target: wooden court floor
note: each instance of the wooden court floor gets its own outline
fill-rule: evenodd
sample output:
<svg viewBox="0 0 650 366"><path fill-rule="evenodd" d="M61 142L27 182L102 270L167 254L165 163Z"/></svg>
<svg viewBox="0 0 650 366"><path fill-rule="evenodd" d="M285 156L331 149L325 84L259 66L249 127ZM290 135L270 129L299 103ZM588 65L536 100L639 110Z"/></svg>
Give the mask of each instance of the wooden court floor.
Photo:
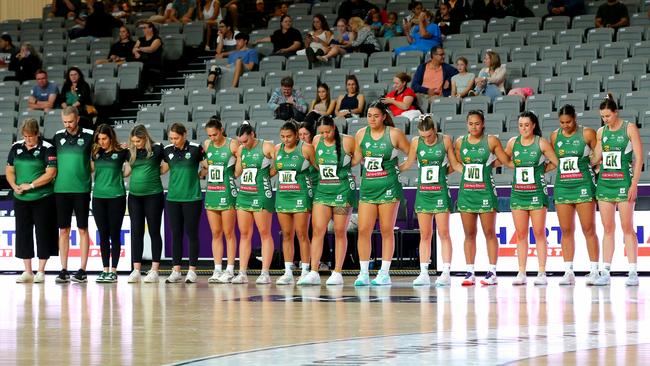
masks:
<svg viewBox="0 0 650 366"><path fill-rule="evenodd" d="M462 288L460 277L455 277L450 288L412 288L412 277L393 277L392 287L355 289L351 285L355 277L345 276L346 287L289 287L246 285L208 285L206 276L201 276L198 284L127 284L125 275L115 284L96 284L92 275L88 284L56 285L52 274L44 284L15 284L15 276L3 275L0 279L0 365L153 365L178 363L193 365L417 365L421 364L474 365L516 364L527 365L650 365L650 278L642 276L639 288L625 288L623 277L614 277L610 287L586 287L582 277L574 287L558 287L558 277L551 278L547 287L526 286L512 287L512 277L500 277L499 286Z"/></svg>

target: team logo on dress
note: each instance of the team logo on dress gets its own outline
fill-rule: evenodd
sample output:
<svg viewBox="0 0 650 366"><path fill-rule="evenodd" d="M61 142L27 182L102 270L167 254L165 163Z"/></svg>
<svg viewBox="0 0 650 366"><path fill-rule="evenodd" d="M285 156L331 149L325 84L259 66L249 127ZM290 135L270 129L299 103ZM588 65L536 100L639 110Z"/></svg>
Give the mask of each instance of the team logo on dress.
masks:
<svg viewBox="0 0 650 366"><path fill-rule="evenodd" d="M35 150L33 154L35 157L40 155L40 150L36 149L38 150Z"/></svg>
<svg viewBox="0 0 650 366"><path fill-rule="evenodd" d="M231 191L231 195L234 197L237 197L238 196L238 192L237 190L233 188Z"/></svg>
<svg viewBox="0 0 650 366"><path fill-rule="evenodd" d="M465 149L464 148L462 152L464 153L462 154L467 154L468 153L468 149L466 148Z"/></svg>
<svg viewBox="0 0 650 366"><path fill-rule="evenodd" d="M175 154L171 153L167 155L169 156L168 157L170 160L173 159L174 155Z"/></svg>
<svg viewBox="0 0 650 366"><path fill-rule="evenodd" d="M277 158L277 160L281 160L282 159L282 155L278 155Z"/></svg>
<svg viewBox="0 0 650 366"><path fill-rule="evenodd" d="M437 157L443 156L442 155L442 151L439 150L437 151L433 154Z"/></svg>
<svg viewBox="0 0 650 366"><path fill-rule="evenodd" d="M424 165L428 164L428 160L426 159L422 159L422 164Z"/></svg>
<svg viewBox="0 0 650 366"><path fill-rule="evenodd" d="M301 157L295 155L290 158L293 160L297 160Z"/></svg>
<svg viewBox="0 0 650 366"><path fill-rule="evenodd" d="M558 151L558 152L560 156L563 156L565 154L565 150L561 149Z"/></svg>
<svg viewBox="0 0 650 366"><path fill-rule="evenodd" d="M367 147L368 149L371 145L371 143L367 142L365 144L366 149Z"/></svg>
<svg viewBox="0 0 650 366"><path fill-rule="evenodd" d="M366 151L366 156L370 157L372 154L370 151Z"/></svg>
<svg viewBox="0 0 650 366"><path fill-rule="evenodd" d="M571 143L575 146L577 146L581 143L579 142L581 141L575 140Z"/></svg>
<svg viewBox="0 0 650 366"><path fill-rule="evenodd" d="M618 142L622 142L624 141L624 137L622 136L617 136L617 140Z"/></svg>
<svg viewBox="0 0 650 366"><path fill-rule="evenodd" d="M282 169L283 167L283 163L277 163L277 169Z"/></svg>
<svg viewBox="0 0 650 366"><path fill-rule="evenodd" d="M425 151L420 151L420 156L424 156L425 155Z"/></svg>
<svg viewBox="0 0 650 366"><path fill-rule="evenodd" d="M272 191L270 190L265 190L265 196L270 199L271 197L272 199Z"/></svg>
<svg viewBox="0 0 650 366"><path fill-rule="evenodd" d="M323 153L323 152L320 148L318 151L318 155L322 155Z"/></svg>
<svg viewBox="0 0 650 366"><path fill-rule="evenodd" d="M223 152L222 154L221 152L221 157L224 158L227 156L227 153Z"/></svg>
<svg viewBox="0 0 650 366"><path fill-rule="evenodd" d="M211 152L208 152L207 155L208 158L211 158L212 154Z"/></svg>
<svg viewBox="0 0 650 366"><path fill-rule="evenodd" d="M81 139L77 139L77 144L78 146L82 146L84 145L84 141Z"/></svg>
<svg viewBox="0 0 650 366"><path fill-rule="evenodd" d="M515 158L516 157L521 153L519 151L515 151L514 154Z"/></svg>
<svg viewBox="0 0 650 366"><path fill-rule="evenodd" d="M184 157L186 158L184 159L190 159L191 155L191 153L187 152L186 152Z"/></svg>
<svg viewBox="0 0 650 366"><path fill-rule="evenodd" d="M604 137L602 137L603 142L607 142L608 141L608 137L606 136Z"/></svg>
<svg viewBox="0 0 650 366"><path fill-rule="evenodd" d="M464 160L465 163L470 163L471 160L470 157L465 157Z"/></svg>
<svg viewBox="0 0 650 366"><path fill-rule="evenodd" d="M560 147L563 145L563 142L559 141L561 142L557 142L557 146Z"/></svg>
<svg viewBox="0 0 650 366"><path fill-rule="evenodd" d="M519 159L515 159L514 162L515 165L519 165L521 164L521 160Z"/></svg>
<svg viewBox="0 0 650 366"><path fill-rule="evenodd" d="M65 145L66 141L66 140L65 138L61 138L59 142L60 142L60 145Z"/></svg>
<svg viewBox="0 0 650 366"><path fill-rule="evenodd" d="M17 149L17 153L18 155L22 154L23 150L21 149Z"/></svg>
<svg viewBox="0 0 650 366"><path fill-rule="evenodd" d="M246 168L247 166L247 164L246 163L242 163L242 168Z"/></svg>
<svg viewBox="0 0 650 366"><path fill-rule="evenodd" d="M114 160L116 160L118 158L118 154L114 153L111 155L111 159Z"/></svg>
<svg viewBox="0 0 650 366"><path fill-rule="evenodd" d="M481 147L482 148L478 148L477 152L480 154L481 154L485 153L485 149Z"/></svg>
<svg viewBox="0 0 650 366"><path fill-rule="evenodd" d="M319 164L323 164L324 163L324 159L323 158L319 158L318 160Z"/></svg>
<svg viewBox="0 0 650 366"><path fill-rule="evenodd" d="M603 148L604 151L608 151L610 150L610 146L608 145L604 145Z"/></svg>

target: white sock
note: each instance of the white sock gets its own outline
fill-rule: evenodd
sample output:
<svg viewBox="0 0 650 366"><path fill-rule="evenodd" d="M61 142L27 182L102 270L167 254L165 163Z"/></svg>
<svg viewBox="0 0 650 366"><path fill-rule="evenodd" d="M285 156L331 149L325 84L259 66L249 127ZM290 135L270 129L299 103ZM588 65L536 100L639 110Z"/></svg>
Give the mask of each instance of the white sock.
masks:
<svg viewBox="0 0 650 366"><path fill-rule="evenodd" d="M234 273L234 265L227 265L226 270L228 272L232 274Z"/></svg>
<svg viewBox="0 0 650 366"><path fill-rule="evenodd" d="M451 264L449 263L443 263L443 273L445 273L449 274L450 272L450 268Z"/></svg>
<svg viewBox="0 0 650 366"><path fill-rule="evenodd" d="M567 272L573 272L573 262L571 261L565 261L564 263L566 273Z"/></svg>
<svg viewBox="0 0 650 366"><path fill-rule="evenodd" d="M222 272L222 264L215 264L214 269L215 272Z"/></svg>
<svg viewBox="0 0 650 366"><path fill-rule="evenodd" d="M261 273L261 275L269 275L269 271L267 270L262 270Z"/></svg>
<svg viewBox="0 0 650 366"><path fill-rule="evenodd" d="M598 270L598 264L597 260L596 262L591 261L593 262L590 262L590 271L593 272L597 272Z"/></svg>
<svg viewBox="0 0 650 366"><path fill-rule="evenodd" d="M611 268L611 263L603 263L603 271L609 273Z"/></svg>
<svg viewBox="0 0 650 366"><path fill-rule="evenodd" d="M492 265L492 263L489 267L489 271L493 273L495 276L496 274L496 268L497 268L496 264Z"/></svg>
<svg viewBox="0 0 650 366"><path fill-rule="evenodd" d="M636 273L637 271L637 263L629 263L629 272L632 273Z"/></svg>
<svg viewBox="0 0 650 366"><path fill-rule="evenodd" d="M305 273L309 272L310 264L308 263L302 263L301 265L301 269L303 273Z"/></svg>
<svg viewBox="0 0 650 366"><path fill-rule="evenodd" d="M388 273L390 269L391 261L387 261L383 260L381 262L381 271L385 273Z"/></svg>
<svg viewBox="0 0 650 366"><path fill-rule="evenodd" d="M428 271L429 263L420 263L420 267L421 273L428 273Z"/></svg>
<svg viewBox="0 0 650 366"><path fill-rule="evenodd" d="M285 274L292 274L292 268L291 270L293 263L291 262L284 262L285 268Z"/></svg>
<svg viewBox="0 0 650 366"><path fill-rule="evenodd" d="M360 261L360 272L363 273L368 273L369 271L369 261Z"/></svg>
<svg viewBox="0 0 650 366"><path fill-rule="evenodd" d="M467 272L472 273L470 274L474 274L474 264L468 264L467 267Z"/></svg>

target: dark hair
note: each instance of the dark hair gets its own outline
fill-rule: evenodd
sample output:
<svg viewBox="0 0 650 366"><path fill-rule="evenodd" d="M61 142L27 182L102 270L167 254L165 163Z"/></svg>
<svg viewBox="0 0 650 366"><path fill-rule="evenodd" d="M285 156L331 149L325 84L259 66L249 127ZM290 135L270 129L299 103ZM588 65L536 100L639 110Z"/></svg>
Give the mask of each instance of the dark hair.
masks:
<svg viewBox="0 0 650 366"><path fill-rule="evenodd" d="M284 16L283 14L280 18L280 22L281 24L284 20L284 19L288 17L288 18L292 19L292 17L290 15L286 14Z"/></svg>
<svg viewBox="0 0 650 366"><path fill-rule="evenodd" d="M234 38L236 40L242 39L246 41L247 43L250 39L248 33L244 32L240 32L236 34Z"/></svg>
<svg viewBox="0 0 650 366"><path fill-rule="evenodd" d="M403 90L397 90L395 95L395 99L396 98L401 94L405 93L409 86L405 84L408 84L411 80L411 76L404 72L400 72L395 75L395 78L398 78L401 82L405 83Z"/></svg>
<svg viewBox="0 0 650 366"><path fill-rule="evenodd" d="M309 133L313 141L313 137L315 136L314 126L312 123L306 122L301 122L303 123L299 123L297 127L299 132L300 129L306 129Z"/></svg>
<svg viewBox="0 0 650 366"><path fill-rule="evenodd" d="M82 71L78 67L74 66L71 66L67 71L65 75L65 80L63 88L65 88L66 83L67 84L71 84L70 76L69 76L71 71L75 71L78 73L79 77L78 84L85 82L85 79Z"/></svg>
<svg viewBox="0 0 650 366"><path fill-rule="evenodd" d="M330 28L326 18L323 16L324 15L319 13L313 15L313 18L318 18L321 23L321 29L324 31L330 31ZM312 30L315 30L313 24L313 20L312 23Z"/></svg>
<svg viewBox="0 0 650 366"><path fill-rule="evenodd" d="M105 124L100 124L96 129L93 138L92 156L97 157L101 148L97 141L100 134L103 134L108 136L111 142L109 151L121 151L122 149L119 143L118 143L116 134L112 126Z"/></svg>
<svg viewBox="0 0 650 366"><path fill-rule="evenodd" d="M282 125L280 130L287 130L292 131L297 137L298 133L298 124L295 120L291 119L287 121Z"/></svg>
<svg viewBox="0 0 650 366"><path fill-rule="evenodd" d="M558 117L564 115L568 115L575 119L576 117L576 112L574 106L570 104L565 104L565 105L561 107L558 111Z"/></svg>
<svg viewBox="0 0 650 366"><path fill-rule="evenodd" d="M317 104L321 102L322 102L318 94L318 88L324 88L327 92L327 97L326 101L325 99L328 109L331 102L331 96L329 87L327 83L320 83L319 85L318 83L317 89L315 103L313 104Z"/></svg>
<svg viewBox="0 0 650 366"><path fill-rule="evenodd" d="M241 125L237 128L236 133L237 136L240 137L247 134L251 134L251 135L255 136L255 130L249 121L243 121Z"/></svg>
<svg viewBox="0 0 650 366"><path fill-rule="evenodd" d="M385 116L384 125L385 126L395 127L395 125L390 114L389 113L388 107L383 103L381 101L377 100L369 105L368 108L368 112L370 108L375 108L379 109L384 116Z"/></svg>
<svg viewBox="0 0 650 366"><path fill-rule="evenodd" d="M205 129L212 128L216 128L217 130L221 130L223 135L226 136L226 134L221 121L216 115L212 115L207 122L204 127Z"/></svg>
<svg viewBox="0 0 650 366"><path fill-rule="evenodd" d="M360 92L359 84L358 80L355 75L347 75L345 81L347 87L347 82L351 80L355 82L356 88L356 94L354 95L358 95Z"/></svg>
<svg viewBox="0 0 650 366"><path fill-rule="evenodd" d="M286 76L282 78L280 82L281 86L286 87L292 87L294 86L294 82L291 76Z"/></svg>
<svg viewBox="0 0 650 366"><path fill-rule="evenodd" d="M8 34L2 34L0 37L0 39L4 40L4 41L9 43L12 47L13 45L13 44L11 36Z"/></svg>
<svg viewBox="0 0 650 366"><path fill-rule="evenodd" d="M431 57L432 57L437 54L437 51L440 50L444 50L444 47L440 45L438 45L431 48L430 53Z"/></svg>
<svg viewBox="0 0 650 366"><path fill-rule="evenodd" d="M174 122L176 123L172 123L169 128L169 132L173 132L181 135L185 135L187 133L187 129L186 128L183 124L179 122Z"/></svg>
<svg viewBox="0 0 650 366"><path fill-rule="evenodd" d="M612 94L608 93L606 98L600 103L599 109L601 110L608 109L612 111L612 112L616 112L618 108L617 104Z"/></svg>
<svg viewBox="0 0 650 366"><path fill-rule="evenodd" d="M408 4L408 10L411 11L417 6L420 5L418 6L424 7L422 2L420 1L413 1Z"/></svg>
<svg viewBox="0 0 650 366"><path fill-rule="evenodd" d="M481 110L470 110L467 115L466 119L468 119L471 115L475 115L480 117L481 121L483 122L485 121L484 112Z"/></svg>
<svg viewBox="0 0 650 366"><path fill-rule="evenodd" d="M433 130L437 133L437 126L431 115L432 114L423 114L418 117L418 121L417 128L420 131L426 131Z"/></svg>
<svg viewBox="0 0 650 366"><path fill-rule="evenodd" d="M48 76L48 74L46 70L42 69L37 69L34 74L35 75L42 74L46 74L44 75ZM66 75L67 77L67 72Z"/></svg>
<svg viewBox="0 0 650 366"><path fill-rule="evenodd" d="M324 115L319 118L316 124L316 130L320 126L329 126L334 128L334 132L335 148L336 152L337 166L340 159L342 147L342 140L337 126L334 120L331 116Z"/></svg>
<svg viewBox="0 0 650 366"><path fill-rule="evenodd" d="M157 36L158 36L158 30L156 26L155 26L153 22L147 20L140 23L141 24L147 25L150 29L151 27L154 37Z"/></svg>
<svg viewBox="0 0 650 366"><path fill-rule="evenodd" d="M526 111L520 113L518 117L521 118L529 118L535 125L533 130L533 134L541 137L542 135L541 126L540 128L539 120L537 116L534 112L526 110Z"/></svg>

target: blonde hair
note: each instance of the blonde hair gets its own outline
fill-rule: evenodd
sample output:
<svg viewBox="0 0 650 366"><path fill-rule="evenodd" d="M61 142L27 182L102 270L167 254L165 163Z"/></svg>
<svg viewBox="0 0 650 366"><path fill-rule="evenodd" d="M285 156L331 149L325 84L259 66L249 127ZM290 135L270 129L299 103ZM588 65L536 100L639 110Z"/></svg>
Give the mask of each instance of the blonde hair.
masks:
<svg viewBox="0 0 650 366"><path fill-rule="evenodd" d="M36 119L32 118L26 118L28 119L23 120L20 126L19 130L21 134L27 133L35 135L39 135L39 123Z"/></svg>
<svg viewBox="0 0 650 366"><path fill-rule="evenodd" d="M348 21L348 25L353 25L358 29L360 29L367 25L365 23L360 17L351 17Z"/></svg>

